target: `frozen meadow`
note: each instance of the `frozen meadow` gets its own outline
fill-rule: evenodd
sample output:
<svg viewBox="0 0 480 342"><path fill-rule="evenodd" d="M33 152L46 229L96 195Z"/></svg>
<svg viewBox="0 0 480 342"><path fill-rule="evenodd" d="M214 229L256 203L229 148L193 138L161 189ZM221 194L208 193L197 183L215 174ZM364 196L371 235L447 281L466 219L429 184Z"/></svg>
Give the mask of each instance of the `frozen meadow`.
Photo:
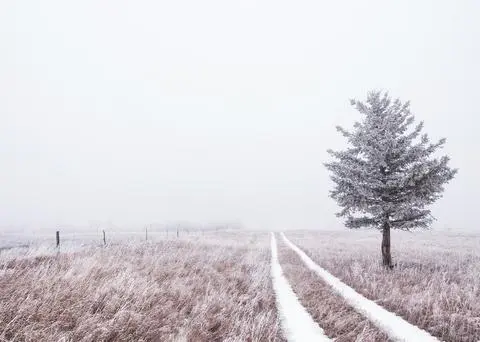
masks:
<svg viewBox="0 0 480 342"><path fill-rule="evenodd" d="M184 238L167 238L144 242L138 241L119 243L102 247L87 244L81 249L54 254L54 249L36 247L31 251L9 249L0 255L2 274L0 278L0 340L17 341L62 340L69 341L197 341L282 340L278 327L273 292L271 288L269 272L269 240L267 234L243 236L236 235L226 239L223 235L199 237L193 234Z"/></svg>
<svg viewBox="0 0 480 342"><path fill-rule="evenodd" d="M0 341L33 341L48 340L79 341L310 341L307 330L320 332L318 339L341 341L400 341L401 331L389 334L361 310L355 307L329 284L308 268L299 256L285 242L279 233L273 241L269 232L228 231L208 232L191 231L181 234L149 233L147 242L143 233L107 233L107 245L103 246L99 233L63 236L60 250L55 249L54 235L24 238L2 235L2 249L0 253ZM392 251L396 267L390 272L382 267L380 257L380 233L376 231L290 231L285 233L287 238L306 253L314 262L360 294L441 341L480 341L480 235L430 231L413 233L392 232Z"/></svg>

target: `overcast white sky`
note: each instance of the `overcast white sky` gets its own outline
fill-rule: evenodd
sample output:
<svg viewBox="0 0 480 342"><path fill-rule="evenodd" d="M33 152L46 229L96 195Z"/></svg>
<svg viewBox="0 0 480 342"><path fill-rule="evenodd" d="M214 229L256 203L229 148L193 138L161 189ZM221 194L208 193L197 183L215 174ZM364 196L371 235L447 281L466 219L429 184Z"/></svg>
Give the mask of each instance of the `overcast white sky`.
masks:
<svg viewBox="0 0 480 342"><path fill-rule="evenodd" d="M188 220L194 222L241 220L249 227L270 229L342 227L335 215L336 205L327 195L332 185L323 164L327 159L326 149L343 147L342 140L333 126L348 125L360 117L349 105L349 98L363 99L371 88L389 90L392 96L411 101L413 111L433 138L448 137L446 152L452 156L452 165L461 171L448 187L443 198L434 208L438 228L478 229L477 217L480 186L477 174L480 163L478 137L480 83L480 1L323 1L319 0L165 1L127 0L32 1L2 0L0 4L0 226L19 225L50 227L64 224L87 225L90 220L110 220L119 225L143 224L154 221Z"/></svg>

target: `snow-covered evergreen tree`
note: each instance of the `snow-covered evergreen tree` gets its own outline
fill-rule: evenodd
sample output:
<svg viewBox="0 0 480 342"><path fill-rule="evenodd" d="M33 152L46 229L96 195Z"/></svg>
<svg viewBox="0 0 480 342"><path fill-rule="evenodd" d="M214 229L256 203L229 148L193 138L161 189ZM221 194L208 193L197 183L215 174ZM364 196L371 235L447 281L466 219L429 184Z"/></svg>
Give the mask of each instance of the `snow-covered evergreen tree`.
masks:
<svg viewBox="0 0 480 342"><path fill-rule="evenodd" d="M348 139L350 147L343 151L328 151L335 160L324 165L331 171L335 186L331 193L331 197L336 200L342 209L337 216L346 218L346 226L350 228L373 227L380 229L383 234L381 250L384 266L392 268L390 248L390 229L408 230L417 227L427 228L433 220L430 211L427 207L441 197L445 184L453 178L457 171L448 166L449 158L445 156L438 158L434 153L445 144L446 138L432 144L427 135L422 133L423 121L414 126L414 118L409 109L409 102L403 103L398 99L394 101L385 93L374 91L368 94L366 104L352 99L351 103L363 116L362 122L356 122L350 132L340 127L336 129Z"/></svg>

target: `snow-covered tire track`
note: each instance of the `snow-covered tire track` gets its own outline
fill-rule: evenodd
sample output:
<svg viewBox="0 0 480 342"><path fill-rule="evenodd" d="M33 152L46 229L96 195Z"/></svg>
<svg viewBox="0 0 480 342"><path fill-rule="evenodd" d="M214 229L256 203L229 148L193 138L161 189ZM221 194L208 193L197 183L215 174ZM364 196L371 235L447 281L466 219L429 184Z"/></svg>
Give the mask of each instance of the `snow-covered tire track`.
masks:
<svg viewBox="0 0 480 342"><path fill-rule="evenodd" d="M353 307L360 313L367 317L370 321L387 334L393 341L414 342L438 342L439 340L429 334L425 331L409 323L393 313L386 310L372 301L363 296L318 265L311 259L299 248L294 244L281 232L282 239L292 250L296 252L309 269L316 273Z"/></svg>
<svg viewBox="0 0 480 342"><path fill-rule="evenodd" d="M316 322L321 326L327 336L337 342L350 342L355 341L360 342L392 342L388 335L377 327L367 318L358 312L350 305L327 284L319 279L317 274L305 266L303 262L294 251L282 242L277 245L278 257L283 273L302 305Z"/></svg>
<svg viewBox="0 0 480 342"><path fill-rule="evenodd" d="M332 341L325 335L323 331L312 318L301 304L285 278L278 260L276 239L273 233L271 233L271 271L273 287L275 293L278 312L281 322L281 326L288 341L302 342L317 341Z"/></svg>

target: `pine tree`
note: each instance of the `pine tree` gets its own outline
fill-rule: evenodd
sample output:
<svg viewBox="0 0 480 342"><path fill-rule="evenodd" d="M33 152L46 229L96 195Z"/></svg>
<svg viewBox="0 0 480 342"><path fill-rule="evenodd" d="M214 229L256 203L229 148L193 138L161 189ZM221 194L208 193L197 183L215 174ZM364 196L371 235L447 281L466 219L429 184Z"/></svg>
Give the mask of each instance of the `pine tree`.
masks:
<svg viewBox="0 0 480 342"><path fill-rule="evenodd" d="M392 101L388 94L377 91L368 93L366 104L352 99L351 105L363 115L363 120L355 123L351 132L337 126L337 130L348 140L349 148L343 151L328 151L335 161L325 164L335 185L330 195L342 209L336 216L346 218L345 224L349 228L374 227L382 231L382 241L381 248L383 265L389 268L393 267L390 249L390 229L409 230L413 228L428 228L434 219L427 207L441 197L446 183L453 179L458 170L448 167L449 157L445 156L438 158L434 153L445 145L446 138L432 144L426 134L422 134L423 122L414 125L414 117L409 110L409 102L403 103L398 99Z"/></svg>

